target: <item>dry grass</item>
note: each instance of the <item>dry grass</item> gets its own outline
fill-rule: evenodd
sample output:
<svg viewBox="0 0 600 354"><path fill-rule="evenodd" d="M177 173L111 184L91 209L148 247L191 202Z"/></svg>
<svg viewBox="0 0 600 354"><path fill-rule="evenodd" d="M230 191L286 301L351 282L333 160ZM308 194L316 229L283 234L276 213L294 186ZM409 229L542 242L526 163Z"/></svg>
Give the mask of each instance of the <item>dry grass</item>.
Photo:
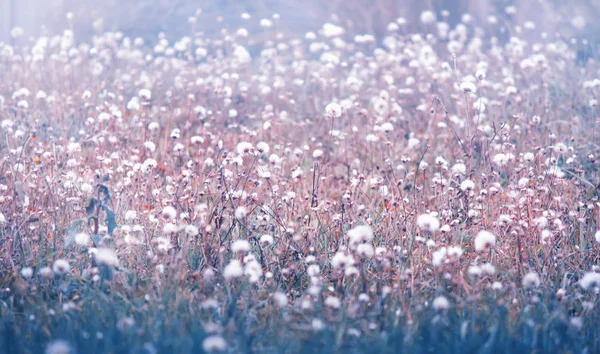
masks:
<svg viewBox="0 0 600 354"><path fill-rule="evenodd" d="M386 38L356 36L331 23L302 39L275 35L286 19L262 20L264 33L226 32L219 36L193 36L170 42L161 37L150 45L117 32L98 35L91 43L77 43L72 32L0 49L0 152L0 193L1 346L7 352L88 352L308 351L357 351L456 352L597 350L598 235L597 117L598 65L595 59L577 61L576 45L538 33L530 25L513 26L509 41L481 36L471 20L443 32L442 14L422 13L419 33L408 33L401 23L390 24Z"/></svg>

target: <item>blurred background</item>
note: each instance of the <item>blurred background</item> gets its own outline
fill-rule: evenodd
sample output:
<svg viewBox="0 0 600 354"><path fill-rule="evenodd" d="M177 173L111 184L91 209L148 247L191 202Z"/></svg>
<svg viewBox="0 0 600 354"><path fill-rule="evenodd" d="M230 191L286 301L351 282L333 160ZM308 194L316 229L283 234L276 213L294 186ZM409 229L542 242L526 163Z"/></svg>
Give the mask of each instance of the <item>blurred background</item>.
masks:
<svg viewBox="0 0 600 354"><path fill-rule="evenodd" d="M258 27L259 19L269 17L276 13L280 15L275 31L302 34L307 31L319 29L323 23L333 21L343 25L352 33L385 34L387 24L400 17L405 17L409 31L419 25L419 14L426 9L437 11L447 10L450 14L447 20L451 25L458 22L463 13L470 13L482 28L489 24L489 15L497 16L500 24L507 20L517 25L533 20L537 29L552 34L558 33L568 38L572 36L594 40L600 29L596 19L600 18L600 0L100 0L0 0L0 41L12 42L11 30L16 27L22 28L25 37L38 36L44 31L49 34L59 33L69 26L65 13L73 12L72 26L78 39L84 39L100 30L114 31L119 30L130 36L151 39L163 31L169 39L202 31L208 34L227 28L236 29L243 26L252 33L253 26ZM239 15L245 12L252 14L252 20L244 22ZM507 14L504 9L508 6L514 6L517 11L513 14ZM197 19L193 29L188 20L195 15Z"/></svg>

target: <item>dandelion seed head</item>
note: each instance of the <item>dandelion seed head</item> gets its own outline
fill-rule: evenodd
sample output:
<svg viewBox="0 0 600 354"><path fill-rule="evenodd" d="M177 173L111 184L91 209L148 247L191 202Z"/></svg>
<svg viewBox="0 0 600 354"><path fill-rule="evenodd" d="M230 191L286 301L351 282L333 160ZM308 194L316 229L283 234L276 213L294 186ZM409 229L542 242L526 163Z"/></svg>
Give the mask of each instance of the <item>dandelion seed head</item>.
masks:
<svg viewBox="0 0 600 354"><path fill-rule="evenodd" d="M466 166L462 163L458 163L452 166L452 173L455 175L465 175L466 171Z"/></svg>
<svg viewBox="0 0 600 354"><path fill-rule="evenodd" d="M445 264L447 253L447 247L443 247L433 252L432 257L432 263L435 267L439 267Z"/></svg>
<svg viewBox="0 0 600 354"><path fill-rule="evenodd" d="M432 11L426 10L428 11L424 11L421 13L419 18L421 23L426 25L434 23L436 20L436 16L434 12Z"/></svg>
<svg viewBox="0 0 600 354"><path fill-rule="evenodd" d="M345 31L342 27L329 23L327 23L323 25L322 31L324 36L328 38L337 37L342 35L346 32Z"/></svg>
<svg viewBox="0 0 600 354"><path fill-rule="evenodd" d="M52 269L52 271L57 275L64 275L70 272L70 265L68 261L64 259L58 259L53 262Z"/></svg>
<svg viewBox="0 0 600 354"><path fill-rule="evenodd" d="M337 118L341 117L342 113L342 109L340 105L332 102L327 105L325 109L325 115L328 117L333 118Z"/></svg>
<svg viewBox="0 0 600 354"><path fill-rule="evenodd" d="M224 269L223 272L223 277L227 280L233 280L231 279L242 277L244 273L243 267L240 261L235 259L232 259L227 265Z"/></svg>
<svg viewBox="0 0 600 354"><path fill-rule="evenodd" d="M489 249L489 248L494 247L496 242L496 238L495 235L487 231L483 230L476 235L474 245L476 251L478 252L482 252Z"/></svg>
<svg viewBox="0 0 600 354"><path fill-rule="evenodd" d="M274 303L277 307L282 308L287 306L288 302L287 296L283 293L279 292L276 292L272 294L272 298Z"/></svg>
<svg viewBox="0 0 600 354"><path fill-rule="evenodd" d="M111 249L102 247L101 248L97 248L94 253L96 261L100 264L115 267L119 265L119 260L115 251Z"/></svg>
<svg viewBox="0 0 600 354"><path fill-rule="evenodd" d="M232 252L235 253L247 253L250 249L250 244L248 241L244 240L237 240L232 243L231 248Z"/></svg>
<svg viewBox="0 0 600 354"><path fill-rule="evenodd" d="M175 220L177 216L177 212L175 208L172 206L168 205L163 208L162 213L163 216L168 219Z"/></svg>
<svg viewBox="0 0 600 354"><path fill-rule="evenodd" d="M437 217L430 214L422 214L418 216L417 221L417 225L421 230L433 233L439 229L440 225L439 219Z"/></svg>
<svg viewBox="0 0 600 354"><path fill-rule="evenodd" d="M325 306L335 309L337 309L341 306L341 302L339 298L332 296L328 296L325 300L324 302Z"/></svg>
<svg viewBox="0 0 600 354"><path fill-rule="evenodd" d="M318 277L320 274L320 268L319 266L315 264L311 264L311 265L307 267L307 274L312 277Z"/></svg>
<svg viewBox="0 0 600 354"><path fill-rule="evenodd" d="M588 272L579 280L579 284L583 289L588 290L594 290L600 287L600 273L594 272Z"/></svg>
<svg viewBox="0 0 600 354"><path fill-rule="evenodd" d="M235 218L238 219L242 219L246 218L248 214L248 210L247 207L244 206L240 206L236 208L235 213Z"/></svg>
<svg viewBox="0 0 600 354"><path fill-rule="evenodd" d="M86 233L77 233L74 238L75 243L80 246L86 246L90 244L90 236Z"/></svg>
<svg viewBox="0 0 600 354"><path fill-rule="evenodd" d="M463 191L470 191L475 189L475 185L473 181L469 179L462 181L460 185L460 189Z"/></svg>
<svg viewBox="0 0 600 354"><path fill-rule="evenodd" d="M212 335L205 338L202 343L203 350L210 353L213 352L225 351L227 347L227 343L224 338L219 335Z"/></svg>
<svg viewBox="0 0 600 354"><path fill-rule="evenodd" d="M193 237L193 236L197 236L199 234L199 230L197 226L193 225L186 225L184 230L186 234Z"/></svg>
<svg viewBox="0 0 600 354"><path fill-rule="evenodd" d="M374 249L372 245L371 244L361 243L356 248L356 254L361 257L370 258L372 257L374 253Z"/></svg>
<svg viewBox="0 0 600 354"><path fill-rule="evenodd" d="M360 225L348 230L347 235L350 243L355 244L365 243L371 241L373 237L373 231L369 225Z"/></svg>
<svg viewBox="0 0 600 354"><path fill-rule="evenodd" d="M527 289L537 288L541 285L541 281L539 276L537 273L533 272L529 272L523 277L522 282L523 287Z"/></svg>
<svg viewBox="0 0 600 354"><path fill-rule="evenodd" d="M54 273L52 268L48 267L42 267L39 272L40 276L44 277L42 278L50 279L54 277Z"/></svg>
<svg viewBox="0 0 600 354"><path fill-rule="evenodd" d="M136 219L137 217L137 212L133 210L129 210L125 212L125 220L130 221L132 221Z"/></svg>
<svg viewBox="0 0 600 354"><path fill-rule="evenodd" d="M437 311L441 311L449 309L450 305L450 303L447 298L443 296L439 296L434 299L432 303L432 307Z"/></svg>
<svg viewBox="0 0 600 354"><path fill-rule="evenodd" d="M45 354L72 354L74 353L73 349L67 341L63 340L55 340L51 342L46 346L45 350Z"/></svg>
<svg viewBox="0 0 600 354"><path fill-rule="evenodd" d="M152 95L150 90L148 89L141 89L138 94L139 97L144 100L150 100Z"/></svg>
<svg viewBox="0 0 600 354"><path fill-rule="evenodd" d="M348 255L343 252L338 252L332 257L331 262L331 264L333 268L338 269L342 268L346 268L353 265L355 261L351 255Z"/></svg>
<svg viewBox="0 0 600 354"><path fill-rule="evenodd" d="M474 93L477 91L477 87L476 86L473 82L469 81L465 81L460 84L460 89L465 93Z"/></svg>
<svg viewBox="0 0 600 354"><path fill-rule="evenodd" d="M316 318L311 321L311 326L313 330L318 332L319 331L323 330L325 328L325 324L320 319L316 319Z"/></svg>
<svg viewBox="0 0 600 354"><path fill-rule="evenodd" d="M33 268L29 267L26 267L20 270L22 271L20 273L22 278L23 277L25 279L31 279L34 273Z"/></svg>

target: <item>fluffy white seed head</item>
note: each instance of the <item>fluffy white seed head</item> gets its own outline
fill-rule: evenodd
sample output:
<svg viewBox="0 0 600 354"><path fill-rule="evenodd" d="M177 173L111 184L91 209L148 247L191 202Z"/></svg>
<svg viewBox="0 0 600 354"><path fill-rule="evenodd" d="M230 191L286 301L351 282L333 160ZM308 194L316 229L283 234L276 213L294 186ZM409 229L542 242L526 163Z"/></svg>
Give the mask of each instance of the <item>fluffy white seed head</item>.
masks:
<svg viewBox="0 0 600 354"><path fill-rule="evenodd" d="M474 244L476 252L482 252L494 246L496 242L496 236L488 231L482 230L476 235Z"/></svg>
<svg viewBox="0 0 600 354"><path fill-rule="evenodd" d="M212 335L207 337L203 340L203 341L202 345L205 352L217 352L224 351L227 347L227 343L224 338L219 335Z"/></svg>
<svg viewBox="0 0 600 354"><path fill-rule="evenodd" d="M26 267L21 270L21 276L25 279L30 279L33 275L33 268L29 267Z"/></svg>
<svg viewBox="0 0 600 354"><path fill-rule="evenodd" d="M248 209L244 206L240 206L236 208L235 213L235 218L238 219L243 219L247 216L248 212Z"/></svg>
<svg viewBox="0 0 600 354"><path fill-rule="evenodd" d="M288 302L287 296L284 293L280 292L276 292L272 294L272 298L275 305L280 308L287 306Z"/></svg>
<svg viewBox="0 0 600 354"><path fill-rule="evenodd" d="M55 260L52 266L52 271L57 275L62 275L66 274L71 271L70 270L70 265L68 261L64 259L59 259Z"/></svg>
<svg viewBox="0 0 600 354"><path fill-rule="evenodd" d="M537 273L533 272L529 272L523 277L522 282L523 287L527 289L537 288L541 285L541 281L539 276Z"/></svg>
<svg viewBox="0 0 600 354"><path fill-rule="evenodd" d="M339 308L341 306L341 302L339 298L332 296L328 296L325 300L324 302L325 306L335 309Z"/></svg>
<svg viewBox="0 0 600 354"><path fill-rule="evenodd" d="M460 84L460 89L465 93L475 93L477 89L475 84L474 83L469 81L465 81Z"/></svg>
<svg viewBox="0 0 600 354"><path fill-rule="evenodd" d="M472 180L468 179L463 181L462 181L460 185L460 189L463 191L469 191L474 190L475 186L474 182Z"/></svg>
<svg viewBox="0 0 600 354"><path fill-rule="evenodd" d="M68 354L73 353L73 349L67 341L63 340L54 340L47 345L45 349L45 354Z"/></svg>
<svg viewBox="0 0 600 354"><path fill-rule="evenodd" d="M417 225L421 230L433 233L439 229L440 225L439 219L437 217L430 214L422 214L418 216L417 221Z"/></svg>
<svg viewBox="0 0 600 354"><path fill-rule="evenodd" d="M600 287L600 273L592 272L588 272L580 279L579 284L583 289L588 290L593 290L599 287Z"/></svg>
<svg viewBox="0 0 600 354"><path fill-rule="evenodd" d="M333 103L328 104L325 109L325 114L327 117L334 118L339 118L342 114L342 109L340 105L332 102Z"/></svg>
<svg viewBox="0 0 600 354"><path fill-rule="evenodd" d="M351 229L347 232L348 237L351 244L358 244L368 242L372 240L373 236L373 231L369 225L361 225L355 227Z"/></svg>
<svg viewBox="0 0 600 354"><path fill-rule="evenodd" d="M152 95L150 90L148 89L141 89L138 94L139 97L144 100L150 100Z"/></svg>
<svg viewBox="0 0 600 354"><path fill-rule="evenodd" d="M440 311L446 310L450 307L450 303L446 297L442 296L437 296L433 301L432 306L435 310Z"/></svg>
<svg viewBox="0 0 600 354"><path fill-rule="evenodd" d="M86 233L77 233L74 238L75 243L80 246L85 246L89 245L90 241L90 236Z"/></svg>
<svg viewBox="0 0 600 354"><path fill-rule="evenodd" d="M234 259L230 261L230 263L224 268L223 273L223 277L227 280L232 280L232 279L241 277L244 273L242 265L240 261L235 259Z"/></svg>
<svg viewBox="0 0 600 354"><path fill-rule="evenodd" d="M95 258L99 265L100 264L110 266L117 266L119 265L119 261L116 253L114 250L107 248L97 248L94 253L95 254Z"/></svg>
<svg viewBox="0 0 600 354"><path fill-rule="evenodd" d="M436 14L432 11L426 10L428 11L424 11L420 14L420 18L419 18L421 23L426 25L434 23L436 20Z"/></svg>
<svg viewBox="0 0 600 354"><path fill-rule="evenodd" d="M250 243L246 240L237 240L232 243L231 248L232 252L235 253L247 253L250 249Z"/></svg>
<svg viewBox="0 0 600 354"><path fill-rule="evenodd" d="M176 209L172 206L168 205L170 206L165 206L162 211L162 215L167 218L172 220L176 218L177 214L177 213Z"/></svg>

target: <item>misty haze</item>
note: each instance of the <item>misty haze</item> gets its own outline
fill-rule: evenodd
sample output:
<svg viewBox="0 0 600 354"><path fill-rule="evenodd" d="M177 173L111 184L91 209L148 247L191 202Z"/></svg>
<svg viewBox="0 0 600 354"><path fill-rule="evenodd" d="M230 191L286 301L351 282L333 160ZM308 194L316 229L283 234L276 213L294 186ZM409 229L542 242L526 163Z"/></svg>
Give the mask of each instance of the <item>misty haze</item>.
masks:
<svg viewBox="0 0 600 354"><path fill-rule="evenodd" d="M0 354L176 353L600 353L600 139L598 105L600 91L599 36L600 0L360 0L338 1L308 0L140 0L0 0Z"/></svg>

